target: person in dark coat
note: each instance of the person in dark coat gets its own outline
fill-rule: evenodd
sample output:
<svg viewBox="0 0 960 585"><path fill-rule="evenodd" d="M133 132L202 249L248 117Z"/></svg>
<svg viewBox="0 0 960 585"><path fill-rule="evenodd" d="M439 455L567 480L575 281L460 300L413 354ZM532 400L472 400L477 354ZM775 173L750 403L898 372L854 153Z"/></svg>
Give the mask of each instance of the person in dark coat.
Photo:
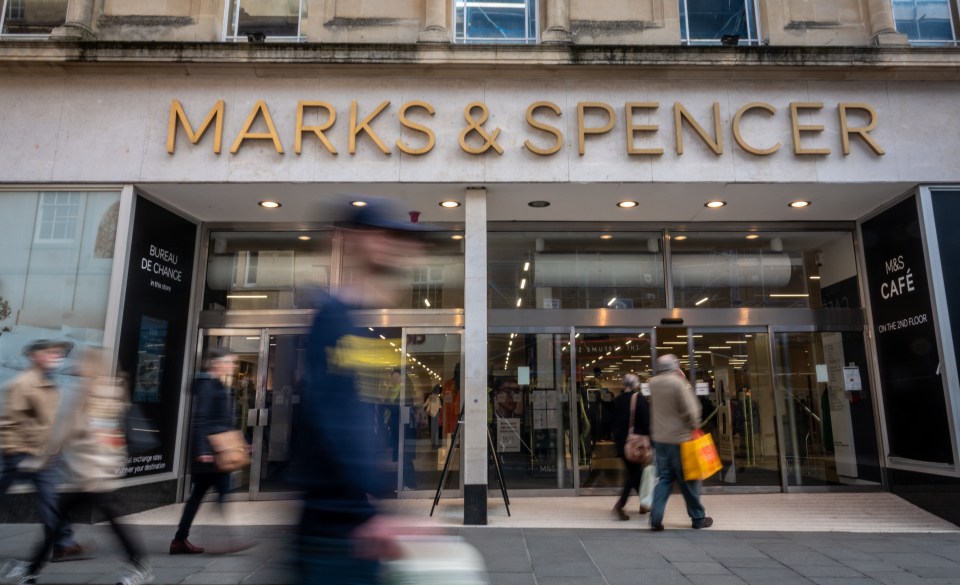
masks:
<svg viewBox="0 0 960 585"><path fill-rule="evenodd" d="M615 417L614 422L614 437L617 455L622 459L626 472L621 495L613 509L614 515L621 520L629 520L629 516L623 510L630 496L631 490L636 490L639 496L642 476L642 466L627 460L624 456L625 444L627 439L631 415L631 404L633 395L637 395L636 406L636 411L634 415L634 433L649 436L649 412L646 398L638 393L641 381L637 375L629 373L624 376L623 383L623 390L614 400ZM641 503L640 513L643 514L649 511Z"/></svg>
<svg viewBox="0 0 960 585"><path fill-rule="evenodd" d="M217 503L222 506L226 494L230 488L230 474L219 471L215 463L213 450L208 439L210 435L233 430L233 406L229 391L221 381L221 377L233 374L237 366L237 357L222 348L210 347L207 353L204 372L198 375L194 384L195 406L192 421L192 491L183 511L176 534L169 547L170 554L199 554L206 550L202 547L195 546L187 540L191 526L203 498L211 486L218 490Z"/></svg>

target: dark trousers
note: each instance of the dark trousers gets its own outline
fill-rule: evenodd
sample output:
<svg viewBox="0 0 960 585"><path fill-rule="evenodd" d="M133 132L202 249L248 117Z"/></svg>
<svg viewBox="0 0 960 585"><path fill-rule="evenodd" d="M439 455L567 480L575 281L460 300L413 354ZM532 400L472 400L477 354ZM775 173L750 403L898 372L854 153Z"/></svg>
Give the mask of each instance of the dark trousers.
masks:
<svg viewBox="0 0 960 585"><path fill-rule="evenodd" d="M3 455L0 464L0 506L2 506L6 495L11 485L18 479L30 481L34 485L38 509L45 532L55 531L56 538L54 544L58 548L63 548L74 544L72 529L68 521L61 522L61 517L58 508L58 496L56 490L57 459L50 460L47 465L35 472L20 471L19 466L28 457L25 453L24 454Z"/></svg>
<svg viewBox="0 0 960 585"><path fill-rule="evenodd" d="M119 516L116 506L115 493L68 492L60 495L60 520L61 526L66 523L70 513L80 505L89 504L103 513L106 517L114 534L122 546L130 563L140 563L145 556L143 547L133 538L128 528L116 521ZM35 570L39 570L47 559L54 545L55 536L59 530L59 526L55 531L45 531L45 539L36 550L31 560L31 567Z"/></svg>
<svg viewBox="0 0 960 585"><path fill-rule="evenodd" d="M195 473L192 477L193 487L189 498L186 504L174 540L184 540L188 538L191 526L204 496L211 487L216 487L218 494L217 503L222 506L226 494L229 490L230 478L229 473L212 472L208 473Z"/></svg>
<svg viewBox="0 0 960 585"><path fill-rule="evenodd" d="M353 540L300 535L297 540L296 563L301 583L308 584L322 583L326 585L377 585L381 583L379 561L357 558Z"/></svg>
<svg viewBox="0 0 960 585"><path fill-rule="evenodd" d="M621 457L625 467L626 473L624 477L624 482L619 500L618 501L616 507L621 508L625 506L630 496L631 490L635 491L639 494L643 468L638 464L627 461L625 458Z"/></svg>

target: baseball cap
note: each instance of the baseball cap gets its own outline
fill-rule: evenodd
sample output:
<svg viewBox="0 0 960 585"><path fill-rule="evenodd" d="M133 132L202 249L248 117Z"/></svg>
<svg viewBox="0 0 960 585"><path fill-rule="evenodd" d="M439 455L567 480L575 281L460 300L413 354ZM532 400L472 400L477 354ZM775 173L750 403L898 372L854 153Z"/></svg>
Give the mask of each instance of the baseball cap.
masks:
<svg viewBox="0 0 960 585"><path fill-rule="evenodd" d="M49 339L37 339L24 346L23 350L23 354L27 356L37 351L55 347L59 347L67 351L71 350L73 348L74 344L68 341Z"/></svg>
<svg viewBox="0 0 960 585"><path fill-rule="evenodd" d="M423 231L426 227L422 224L412 222L408 214L391 201L373 198L365 198L366 205L361 207L355 207L350 215L342 224L349 227L412 232Z"/></svg>

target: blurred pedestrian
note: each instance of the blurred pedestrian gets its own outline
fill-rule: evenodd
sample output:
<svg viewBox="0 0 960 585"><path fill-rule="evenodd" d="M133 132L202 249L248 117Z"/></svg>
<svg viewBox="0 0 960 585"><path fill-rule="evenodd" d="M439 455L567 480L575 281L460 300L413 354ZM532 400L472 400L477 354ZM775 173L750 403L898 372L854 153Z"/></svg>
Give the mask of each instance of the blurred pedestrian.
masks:
<svg viewBox="0 0 960 585"><path fill-rule="evenodd" d="M623 378L623 391L614 399L615 417L613 425L613 433L617 455L622 459L625 469L624 482L620 496L613 509L614 515L621 520L629 520L629 515L623 510L630 496L631 491L635 490L642 499L641 486L643 468L641 464L630 461L625 457L625 446L631 423L635 434L650 436L647 399L639 394L640 380L636 374L628 373ZM641 515L649 512L649 504L641 499L639 511Z"/></svg>
<svg viewBox="0 0 960 585"><path fill-rule="evenodd" d="M192 449L191 468L192 490L183 510L177 531L169 546L169 554L199 554L205 552L205 548L193 545L188 539L191 527L205 494L212 488L217 489L217 503L223 513L225 497L230 488L230 474L219 470L215 462L214 452L208 436L233 430L233 405L229 391L220 379L234 374L238 363L237 357L225 349L211 346L206 353L203 372L195 379L193 391L195 400L192 422ZM217 552L232 552L248 546L231 544L218 548Z"/></svg>
<svg viewBox="0 0 960 585"><path fill-rule="evenodd" d="M699 427L701 414L700 404L679 366L679 361L675 355L667 354L657 358L658 375L650 380L650 399L651 437L654 443L659 482L654 490L653 504L649 522L653 531L660 531L664 529L662 522L667 500L675 480L679 484L693 528L698 529L710 527L713 523L712 518L706 516L704 508L700 501L700 480L685 481L680 452L680 444L690 440L692 432Z"/></svg>
<svg viewBox="0 0 960 585"><path fill-rule="evenodd" d="M403 271L419 254L421 245L406 232L417 226L405 222L383 202L371 202L357 210L344 231L344 249L353 254L350 284L341 288L337 295L321 297L312 327L308 351L309 383L301 404L301 431L296 478L305 495L297 545L301 583L366 585L377 583L382 560L399 556L398 525L379 510L374 497L388 490L377 465L384 457L382 444L371 431L369 421L376 420L376 403L385 360L375 356L394 353L372 329L355 326L350 310L368 307L393 306Z"/></svg>
<svg viewBox="0 0 960 585"><path fill-rule="evenodd" d="M57 340L41 339L26 345L23 352L30 362L30 368L9 382L5 389L5 403L0 418L0 447L2 454L0 465L0 507L11 485L17 479L29 480L35 486L37 503L45 532L57 530L52 557L53 562L82 558L86 553L74 539L70 522L60 522L56 485L60 458L58 452L51 446L52 428L57 417L61 396L52 374L60 367L72 344Z"/></svg>
<svg viewBox="0 0 960 585"><path fill-rule="evenodd" d="M128 528L116 521L119 515L116 505L116 481L127 457L124 422L129 403L126 385L122 379L110 375L105 362L105 355L101 350L87 349L78 363L78 371L82 378L72 411L58 435L56 446L62 448L71 479L77 491L68 491L60 495L60 523L54 531L46 531L44 540L36 549L29 562L16 563L6 574L5 583L34 583L43 567L61 527L65 524L71 512L80 506L89 505L103 514L126 554L127 562L121 573L119 585L139 585L153 582L153 576L143 547Z"/></svg>

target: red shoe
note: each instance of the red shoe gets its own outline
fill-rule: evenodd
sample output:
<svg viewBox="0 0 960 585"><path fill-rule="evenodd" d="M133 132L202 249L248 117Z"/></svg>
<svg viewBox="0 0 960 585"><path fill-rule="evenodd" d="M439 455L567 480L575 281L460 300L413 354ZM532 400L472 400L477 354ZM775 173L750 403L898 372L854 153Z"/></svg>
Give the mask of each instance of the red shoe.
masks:
<svg viewBox="0 0 960 585"><path fill-rule="evenodd" d="M205 552L205 548L192 545L187 539L181 540L175 539L171 541L169 549L169 554L173 555L180 554L200 554Z"/></svg>

